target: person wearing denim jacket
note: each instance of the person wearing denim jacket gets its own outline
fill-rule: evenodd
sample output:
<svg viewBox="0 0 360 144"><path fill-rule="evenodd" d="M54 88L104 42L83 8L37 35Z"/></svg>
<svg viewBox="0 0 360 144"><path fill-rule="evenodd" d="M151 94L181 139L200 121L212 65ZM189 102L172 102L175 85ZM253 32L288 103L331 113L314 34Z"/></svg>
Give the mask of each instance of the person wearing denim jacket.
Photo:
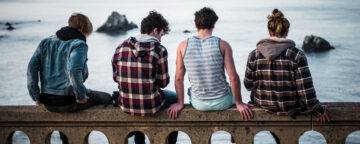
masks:
<svg viewBox="0 0 360 144"><path fill-rule="evenodd" d="M89 19L84 14L75 13L68 19L69 26L62 28L56 32L56 36L51 36L42 40L30 60L28 67L27 74L28 89L31 97L37 105L44 105L49 111L58 112L74 112L85 109L95 105L111 103L111 95L103 92L93 91L85 87L84 83L88 76L87 61L87 55L88 47L86 43L86 38L92 33L92 25ZM40 88L38 84L40 78Z"/></svg>

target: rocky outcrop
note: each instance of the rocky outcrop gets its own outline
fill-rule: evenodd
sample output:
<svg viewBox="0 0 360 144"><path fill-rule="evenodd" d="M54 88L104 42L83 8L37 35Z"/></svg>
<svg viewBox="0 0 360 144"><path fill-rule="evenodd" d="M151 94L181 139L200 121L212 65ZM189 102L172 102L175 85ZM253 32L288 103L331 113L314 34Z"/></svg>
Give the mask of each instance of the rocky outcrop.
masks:
<svg viewBox="0 0 360 144"><path fill-rule="evenodd" d="M125 32L134 28L137 28L138 26L132 22L130 24L128 21L125 15L122 15L117 12L114 11L108 18L106 22L100 27L97 30L97 32L103 32L109 34L113 34L117 35L118 34L122 34L127 33Z"/></svg>
<svg viewBox="0 0 360 144"><path fill-rule="evenodd" d="M190 33L192 32L188 30L184 30L183 33L188 34L186 33Z"/></svg>
<svg viewBox="0 0 360 144"><path fill-rule="evenodd" d="M8 22L4 23L0 22L0 25L4 25L3 24L7 27L4 29L9 30L10 30L10 31L15 29L15 25L22 25L20 24L31 23L36 23L41 22L41 20L38 20L34 21L26 21L12 22ZM4 27L0 28L3 29L3 28ZM18 27L20 26L16 26Z"/></svg>
<svg viewBox="0 0 360 144"><path fill-rule="evenodd" d="M330 45L330 43L328 41L321 37L313 35L309 35L311 36L305 36L303 43L302 48L305 52L320 52L327 51L335 48L334 47Z"/></svg>

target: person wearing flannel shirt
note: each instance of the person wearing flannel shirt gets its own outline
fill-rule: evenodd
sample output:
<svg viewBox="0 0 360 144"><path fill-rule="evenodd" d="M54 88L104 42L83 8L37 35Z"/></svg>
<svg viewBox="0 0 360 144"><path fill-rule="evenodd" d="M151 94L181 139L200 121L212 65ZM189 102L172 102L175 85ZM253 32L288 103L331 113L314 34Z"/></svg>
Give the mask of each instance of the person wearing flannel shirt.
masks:
<svg viewBox="0 0 360 144"><path fill-rule="evenodd" d="M134 37L130 37L117 47L114 55L112 59L113 73L113 79L118 85L119 91L118 100L120 108L127 114L135 116L148 116L153 115L161 109L170 106L170 104L177 102L176 92L165 90L161 90L169 84L168 63L167 59L168 57L167 49L161 44L161 37L169 32L168 22L164 18L162 15L154 11L151 11L148 16L143 19L141 23L141 35ZM136 143L144 143L145 138L143 134L138 132L134 132ZM169 136L169 143L175 143L177 138L177 133L174 133Z"/></svg>
<svg viewBox="0 0 360 144"><path fill-rule="evenodd" d="M316 96L309 68L305 54L300 50L295 47L295 42L289 39L286 39L289 29L290 23L284 16L281 11L274 9L272 15L268 16L268 30L271 37L260 40L257 44L257 48L250 53L248 59L244 82L245 86L251 93L251 101L248 103L252 103L264 109L268 112L280 115L289 115L294 118L300 114L309 112L318 116L318 121L323 122L330 121L330 120L326 112L326 106L322 106Z"/></svg>

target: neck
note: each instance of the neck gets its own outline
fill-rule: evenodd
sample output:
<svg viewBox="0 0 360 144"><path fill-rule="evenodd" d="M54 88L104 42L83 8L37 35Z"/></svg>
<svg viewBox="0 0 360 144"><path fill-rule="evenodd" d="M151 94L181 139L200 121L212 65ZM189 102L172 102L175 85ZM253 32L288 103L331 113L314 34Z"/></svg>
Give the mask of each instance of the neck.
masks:
<svg viewBox="0 0 360 144"><path fill-rule="evenodd" d="M207 29L200 29L199 28L197 37L201 39L204 39L212 36L212 28L211 30Z"/></svg>

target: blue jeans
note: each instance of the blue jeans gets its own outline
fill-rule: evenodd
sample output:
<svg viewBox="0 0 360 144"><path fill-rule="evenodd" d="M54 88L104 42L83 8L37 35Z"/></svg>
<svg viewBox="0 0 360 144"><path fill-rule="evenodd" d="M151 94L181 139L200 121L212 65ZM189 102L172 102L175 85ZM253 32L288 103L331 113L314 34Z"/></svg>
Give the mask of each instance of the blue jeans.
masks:
<svg viewBox="0 0 360 144"><path fill-rule="evenodd" d="M177 103L178 100L177 97L176 93L172 91L168 90L163 90L163 95L162 95L164 100L165 100L164 104L161 109L164 109L170 107L171 104ZM130 133L129 137L133 135L135 136L135 144L145 144L145 135L142 133L137 131ZM172 132L168 137L167 142L169 144L175 144L177 140L178 132L177 130L176 132Z"/></svg>
<svg viewBox="0 0 360 144"><path fill-rule="evenodd" d="M162 109L165 108L170 107L170 105L178 102L177 96L175 92L168 90L163 90L163 97L165 101L163 107L162 105Z"/></svg>

